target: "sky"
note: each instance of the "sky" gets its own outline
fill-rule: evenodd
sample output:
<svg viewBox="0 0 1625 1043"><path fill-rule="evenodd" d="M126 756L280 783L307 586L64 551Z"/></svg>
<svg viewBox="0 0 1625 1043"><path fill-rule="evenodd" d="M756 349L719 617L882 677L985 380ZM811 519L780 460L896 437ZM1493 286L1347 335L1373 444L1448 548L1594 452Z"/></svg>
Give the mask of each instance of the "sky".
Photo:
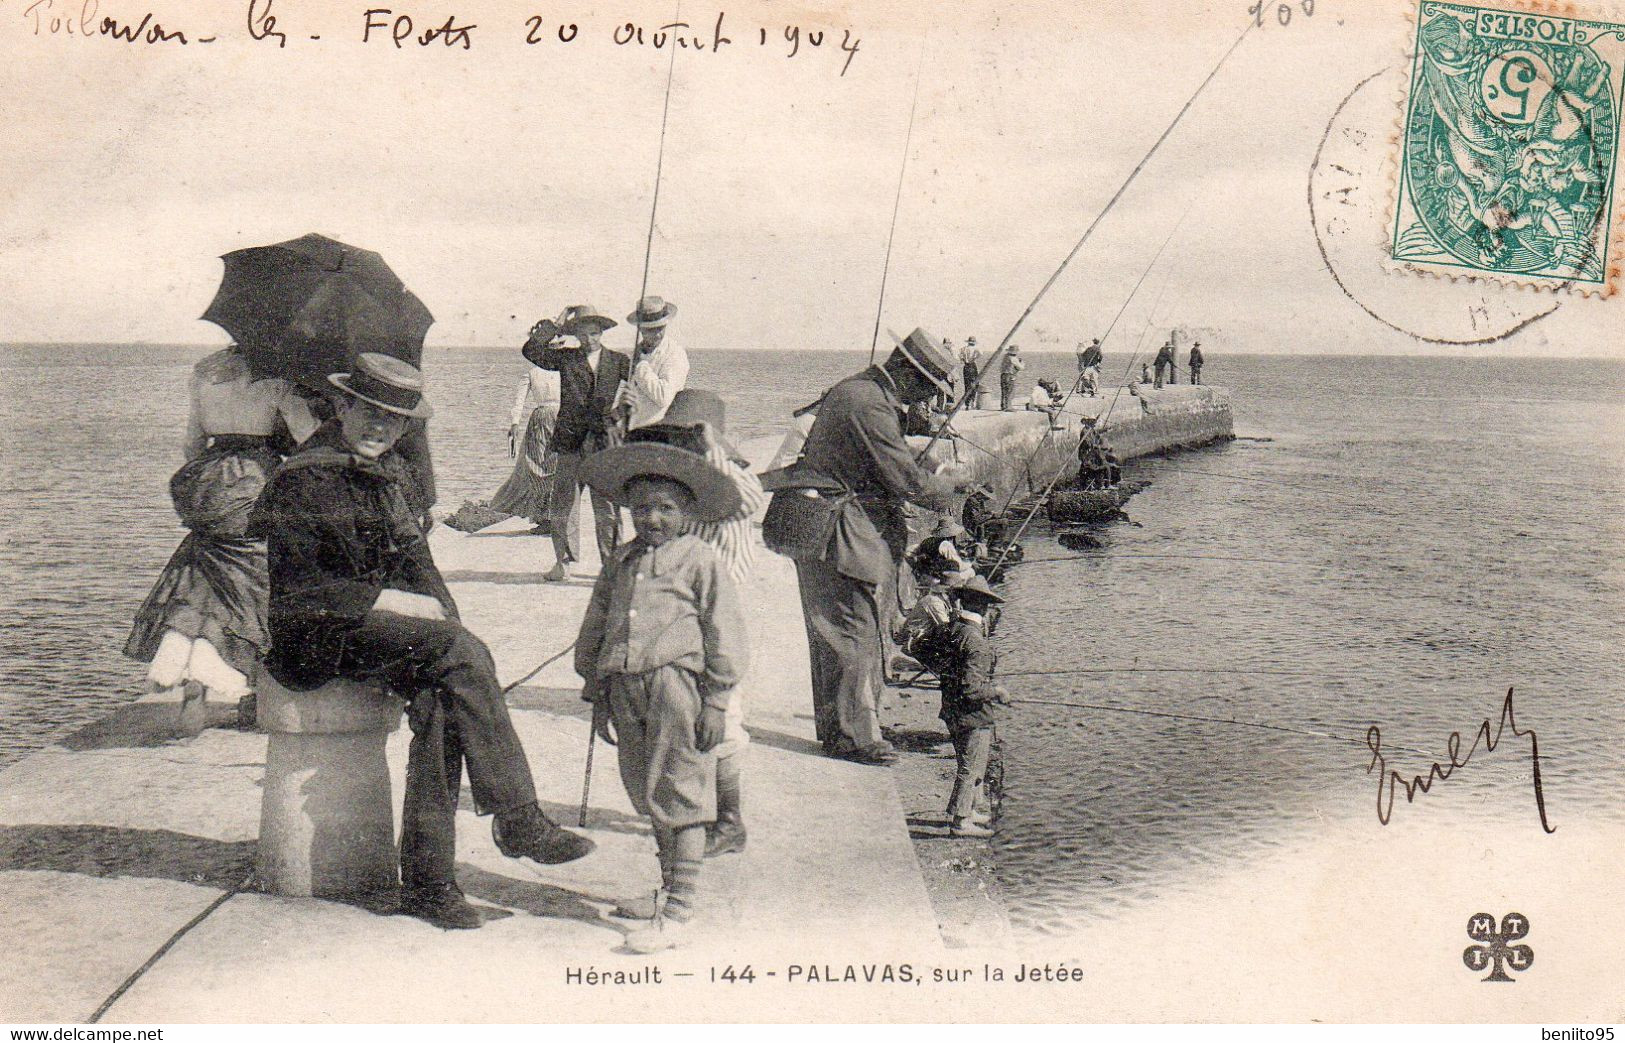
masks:
<svg viewBox="0 0 1625 1043"><path fill-rule="evenodd" d="M657 168L659 196L646 285L680 307L675 333L689 349L867 349L884 293L880 328L996 343L1013 325L1250 21L1248 0L1114 3L588 3L418 0L392 9L363 42L368 2L268 0L287 45L250 37L248 0L0 0L0 89L8 141L0 154L0 341L225 343L225 333L198 319L219 282L221 253L317 231L380 252L436 316L430 345L518 345L533 320L580 301L622 316L641 291ZM1347 111L1378 144L1393 130L1409 25L1404 4L1366 0L1296 0L1248 33L1034 309L1015 340L1050 351L1105 333L1112 351L1173 325L1212 330L1221 351L1619 356L1620 297L1605 301L1446 283L1380 268L1387 155L1372 146L1361 183L1368 207L1333 257L1358 300L1340 290L1320 253L1309 211L1309 172L1334 112L1360 81L1387 70ZM1465 340L1463 294L1506 316L1558 308L1517 335L1470 349L1423 342L1370 316L1368 307L1406 329ZM130 43L78 31L108 16L136 24L146 12L192 42ZM391 42L389 20L407 12L414 31L470 24L469 46ZM706 47L677 49L661 150L669 49L651 43L676 10ZM644 44L614 42L628 21L644 28ZM731 44L712 49L718 13ZM558 41L560 22L578 27L569 44ZM624 347L625 326L605 339Z"/></svg>

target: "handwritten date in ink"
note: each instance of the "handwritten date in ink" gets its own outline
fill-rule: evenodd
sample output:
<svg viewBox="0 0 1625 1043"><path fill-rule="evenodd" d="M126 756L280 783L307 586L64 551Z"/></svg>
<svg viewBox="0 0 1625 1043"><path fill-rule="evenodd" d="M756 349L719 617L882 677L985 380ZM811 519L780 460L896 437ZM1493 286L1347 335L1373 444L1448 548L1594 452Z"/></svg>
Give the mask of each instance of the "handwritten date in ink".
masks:
<svg viewBox="0 0 1625 1043"><path fill-rule="evenodd" d="M1271 3L1266 0L1258 0L1248 8L1248 13L1254 17L1254 26L1263 29L1270 20L1283 27L1290 26L1295 10L1300 11L1304 18L1312 17L1315 10L1315 0L1299 0L1295 3L1280 2Z"/></svg>
<svg viewBox="0 0 1625 1043"><path fill-rule="evenodd" d="M448 16L443 24L417 32L415 20L408 14L398 14L389 8L372 8L365 11L362 43L372 42L374 30L380 30L377 38L389 38L397 49L402 49L408 43L415 43L421 47L428 47L437 42L448 48L472 49L472 32L479 27L475 24L457 25L457 15Z"/></svg>

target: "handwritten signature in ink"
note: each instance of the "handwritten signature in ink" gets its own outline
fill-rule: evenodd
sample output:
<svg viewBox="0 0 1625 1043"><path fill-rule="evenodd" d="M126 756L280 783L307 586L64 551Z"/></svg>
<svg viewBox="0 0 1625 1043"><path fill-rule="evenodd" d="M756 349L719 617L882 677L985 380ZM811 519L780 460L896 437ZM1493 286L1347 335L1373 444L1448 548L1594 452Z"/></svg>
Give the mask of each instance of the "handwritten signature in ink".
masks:
<svg viewBox="0 0 1625 1043"><path fill-rule="evenodd" d="M1452 732L1447 741L1448 763L1435 762L1426 774L1408 779L1397 771L1388 769L1382 750L1380 729L1373 724L1366 733L1366 742L1373 755L1367 770L1368 775L1375 771L1378 776L1377 815L1383 826L1390 822L1397 791L1402 787L1407 803L1413 803L1418 792L1427 793L1436 781L1448 780L1458 768L1465 767L1482 744L1485 751L1494 751L1508 727L1514 737L1528 737L1533 774L1533 790L1542 828L1547 834L1555 832L1555 827L1549 824L1544 797L1537 735L1533 729L1520 729L1516 722L1514 706L1514 689L1509 687L1492 736L1490 719L1486 718L1478 728L1472 746L1463 753L1461 749L1462 737L1460 732Z"/></svg>

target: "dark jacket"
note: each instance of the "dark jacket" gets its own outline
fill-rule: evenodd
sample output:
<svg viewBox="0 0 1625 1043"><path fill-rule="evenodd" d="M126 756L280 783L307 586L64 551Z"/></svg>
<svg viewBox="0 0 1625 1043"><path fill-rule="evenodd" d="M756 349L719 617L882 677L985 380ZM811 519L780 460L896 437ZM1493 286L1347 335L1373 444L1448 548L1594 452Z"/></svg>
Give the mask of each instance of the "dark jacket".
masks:
<svg viewBox="0 0 1625 1043"><path fill-rule="evenodd" d="M256 509L252 530L267 540L270 587L269 628L272 647L265 665L280 683L296 689L314 688L336 677L346 634L362 622L383 589L390 588L435 597L455 619L457 608L436 567L398 479L405 469L384 460L370 461L350 453L336 420L320 428L272 477Z"/></svg>
<svg viewBox="0 0 1625 1043"><path fill-rule="evenodd" d="M1204 363L1203 354L1199 348L1194 347L1190 350L1188 364L1190 368L1200 368Z"/></svg>
<svg viewBox="0 0 1625 1043"><path fill-rule="evenodd" d="M901 406L892 377L877 365L839 383L826 394L804 448L799 468L817 475L853 493L856 499L841 511L823 558L845 576L875 585L895 574L896 564L905 552L908 536L903 510L905 501L936 509L949 508L953 484L916 465L898 419ZM775 498L796 495L794 491L775 492Z"/></svg>
<svg viewBox="0 0 1625 1043"><path fill-rule="evenodd" d="M560 373L560 409L554 425L552 447L557 452L574 453L602 448L616 443L625 430L627 409L614 407L615 396L622 383L630 380L631 360L625 355L603 347L596 368L587 365L585 351L578 348L546 348L537 353L534 359L541 368Z"/></svg>
<svg viewBox="0 0 1625 1043"><path fill-rule="evenodd" d="M992 710L995 698L994 675L997 660L991 642L980 623L956 618L951 624L946 643L947 668L940 673L941 697L940 717L951 728L992 727L995 722Z"/></svg>

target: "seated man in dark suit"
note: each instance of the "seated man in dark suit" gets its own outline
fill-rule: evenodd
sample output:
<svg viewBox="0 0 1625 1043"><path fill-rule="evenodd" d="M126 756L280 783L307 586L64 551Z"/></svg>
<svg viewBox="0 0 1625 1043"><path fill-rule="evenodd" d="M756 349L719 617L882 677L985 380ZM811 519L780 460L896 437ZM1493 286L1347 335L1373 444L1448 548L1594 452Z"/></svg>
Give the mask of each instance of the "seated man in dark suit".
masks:
<svg viewBox="0 0 1625 1043"><path fill-rule="evenodd" d="M537 805L532 776L497 680L488 647L458 622L458 613L398 480L402 470L379 460L394 446L411 420L430 416L418 369L394 358L371 353L359 356L353 372L328 378L347 395L339 409L272 477L257 510L256 528L268 541L271 649L265 665L279 683L308 691L338 677L380 682L410 700L409 717L414 735L409 754L401 841L402 911L446 928L478 928L482 918L461 893L454 876L454 822L465 761L477 814L494 814L493 838L504 855L560 864L592 851L592 841L554 825Z"/></svg>

